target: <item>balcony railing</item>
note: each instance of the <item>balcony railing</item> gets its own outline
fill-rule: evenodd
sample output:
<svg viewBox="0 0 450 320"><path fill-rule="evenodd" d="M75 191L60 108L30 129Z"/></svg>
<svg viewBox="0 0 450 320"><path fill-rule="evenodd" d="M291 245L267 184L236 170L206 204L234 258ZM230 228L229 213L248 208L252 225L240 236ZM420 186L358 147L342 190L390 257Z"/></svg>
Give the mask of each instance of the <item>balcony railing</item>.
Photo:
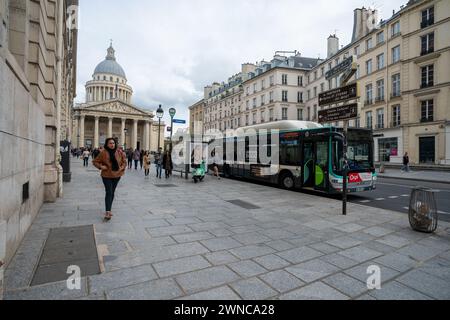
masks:
<svg viewBox="0 0 450 320"><path fill-rule="evenodd" d="M378 129L384 129L384 123L378 123L380 124L376 124L375 128Z"/></svg>
<svg viewBox="0 0 450 320"><path fill-rule="evenodd" d="M434 85L433 81L429 81L428 83L423 82L422 84L421 82L421 89L426 88L428 88L434 86Z"/></svg>
<svg viewBox="0 0 450 320"><path fill-rule="evenodd" d="M394 121L390 123L390 127L392 128L399 127L401 125L401 121L399 119L398 121Z"/></svg>
<svg viewBox="0 0 450 320"><path fill-rule="evenodd" d="M375 100L376 103L380 102L384 102L385 100L384 96L379 96L381 97L376 97Z"/></svg>
<svg viewBox="0 0 450 320"><path fill-rule="evenodd" d="M432 122L434 121L434 117L432 116L430 117L425 117L421 118L421 122L424 123L428 122Z"/></svg>
<svg viewBox="0 0 450 320"><path fill-rule="evenodd" d="M434 47L429 47L431 48L423 49L421 51L421 56L429 54L434 52Z"/></svg>
<svg viewBox="0 0 450 320"><path fill-rule="evenodd" d="M395 92L391 94L390 97L391 99L396 98L401 96L401 93L399 92Z"/></svg>
<svg viewBox="0 0 450 320"><path fill-rule="evenodd" d="M365 106L372 105L373 104L373 100L366 100L364 103Z"/></svg>
<svg viewBox="0 0 450 320"><path fill-rule="evenodd" d="M431 19L422 20L421 25L421 29L425 28L434 24L434 18L429 18Z"/></svg>

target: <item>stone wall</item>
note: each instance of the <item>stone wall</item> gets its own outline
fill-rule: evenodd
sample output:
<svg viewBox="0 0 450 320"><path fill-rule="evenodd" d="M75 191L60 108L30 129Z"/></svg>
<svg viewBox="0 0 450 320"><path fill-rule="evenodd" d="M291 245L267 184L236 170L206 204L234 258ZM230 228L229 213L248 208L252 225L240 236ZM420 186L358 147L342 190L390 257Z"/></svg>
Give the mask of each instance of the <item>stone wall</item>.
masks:
<svg viewBox="0 0 450 320"><path fill-rule="evenodd" d="M61 99L59 109L57 98L58 80L65 77L71 67L68 57L67 41L58 41L58 25L63 24L63 38L67 38L66 15L67 1L45 0L40 1L18 0L0 0L0 204L0 300L2 296L3 278L3 271L11 260L44 202L52 202L62 195L62 182L58 175L59 168L58 155L59 136L57 134L60 124L58 114L59 110L70 110L75 88L71 80L72 76L63 81L61 90L64 96L70 94L70 98ZM62 57L63 71L58 75L57 62L58 44L63 48ZM60 8L64 14L58 19Z"/></svg>

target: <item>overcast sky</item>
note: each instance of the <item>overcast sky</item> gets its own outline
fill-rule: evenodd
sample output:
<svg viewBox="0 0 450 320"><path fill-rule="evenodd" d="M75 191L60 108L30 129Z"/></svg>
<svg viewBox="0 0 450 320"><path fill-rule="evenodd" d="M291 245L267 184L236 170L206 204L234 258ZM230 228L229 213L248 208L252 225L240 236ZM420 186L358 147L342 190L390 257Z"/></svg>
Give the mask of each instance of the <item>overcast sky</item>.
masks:
<svg viewBox="0 0 450 320"><path fill-rule="evenodd" d="M398 9L408 0L342 0L338 1L322 0L229 0L225 1L199 0L80 0L77 101L84 102L85 96L84 83L91 79L95 66L105 58L109 39L113 39L117 61L125 70L128 80L134 91L133 103L141 108L155 110L161 103L166 112L171 106L179 110L176 118L188 120L188 107L203 97L203 87L215 81L227 81L228 77L239 72L243 62L270 61L277 50L293 51L298 50L305 57L326 57L326 40L329 35L336 32L342 46L350 43L353 27L353 10L358 7L376 7L380 12L380 18L386 19L392 16L392 11Z"/></svg>

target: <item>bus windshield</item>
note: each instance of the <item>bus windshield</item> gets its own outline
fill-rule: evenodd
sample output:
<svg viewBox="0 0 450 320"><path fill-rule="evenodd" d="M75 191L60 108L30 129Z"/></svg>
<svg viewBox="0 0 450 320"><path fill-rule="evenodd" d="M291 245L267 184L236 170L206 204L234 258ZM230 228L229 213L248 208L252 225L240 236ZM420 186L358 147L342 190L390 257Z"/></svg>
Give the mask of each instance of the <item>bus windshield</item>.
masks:
<svg viewBox="0 0 450 320"><path fill-rule="evenodd" d="M349 130L348 137L347 158L350 171L363 171L373 169L373 153L372 149L373 143L371 140L371 134L366 132ZM333 165L333 171L337 174L342 175L344 166L343 147L342 141L337 139L333 139L332 149Z"/></svg>

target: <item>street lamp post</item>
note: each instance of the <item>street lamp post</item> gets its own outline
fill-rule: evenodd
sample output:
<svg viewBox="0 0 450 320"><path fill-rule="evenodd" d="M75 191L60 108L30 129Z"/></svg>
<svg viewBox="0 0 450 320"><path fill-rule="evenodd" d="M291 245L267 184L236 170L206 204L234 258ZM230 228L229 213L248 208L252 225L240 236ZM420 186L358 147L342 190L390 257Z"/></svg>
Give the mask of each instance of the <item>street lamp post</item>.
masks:
<svg viewBox="0 0 450 320"><path fill-rule="evenodd" d="M171 125L170 142L170 154L172 151L173 142L172 144L173 129L173 123L174 117L176 114L176 110L175 108L171 108L169 111L169 113L171 117Z"/></svg>
<svg viewBox="0 0 450 320"><path fill-rule="evenodd" d="M161 119L164 115L164 110L163 110L161 105L159 105L159 107L156 112L159 121L158 130L158 151L157 149L158 153L160 149L160 135L161 131L160 129L161 123Z"/></svg>

